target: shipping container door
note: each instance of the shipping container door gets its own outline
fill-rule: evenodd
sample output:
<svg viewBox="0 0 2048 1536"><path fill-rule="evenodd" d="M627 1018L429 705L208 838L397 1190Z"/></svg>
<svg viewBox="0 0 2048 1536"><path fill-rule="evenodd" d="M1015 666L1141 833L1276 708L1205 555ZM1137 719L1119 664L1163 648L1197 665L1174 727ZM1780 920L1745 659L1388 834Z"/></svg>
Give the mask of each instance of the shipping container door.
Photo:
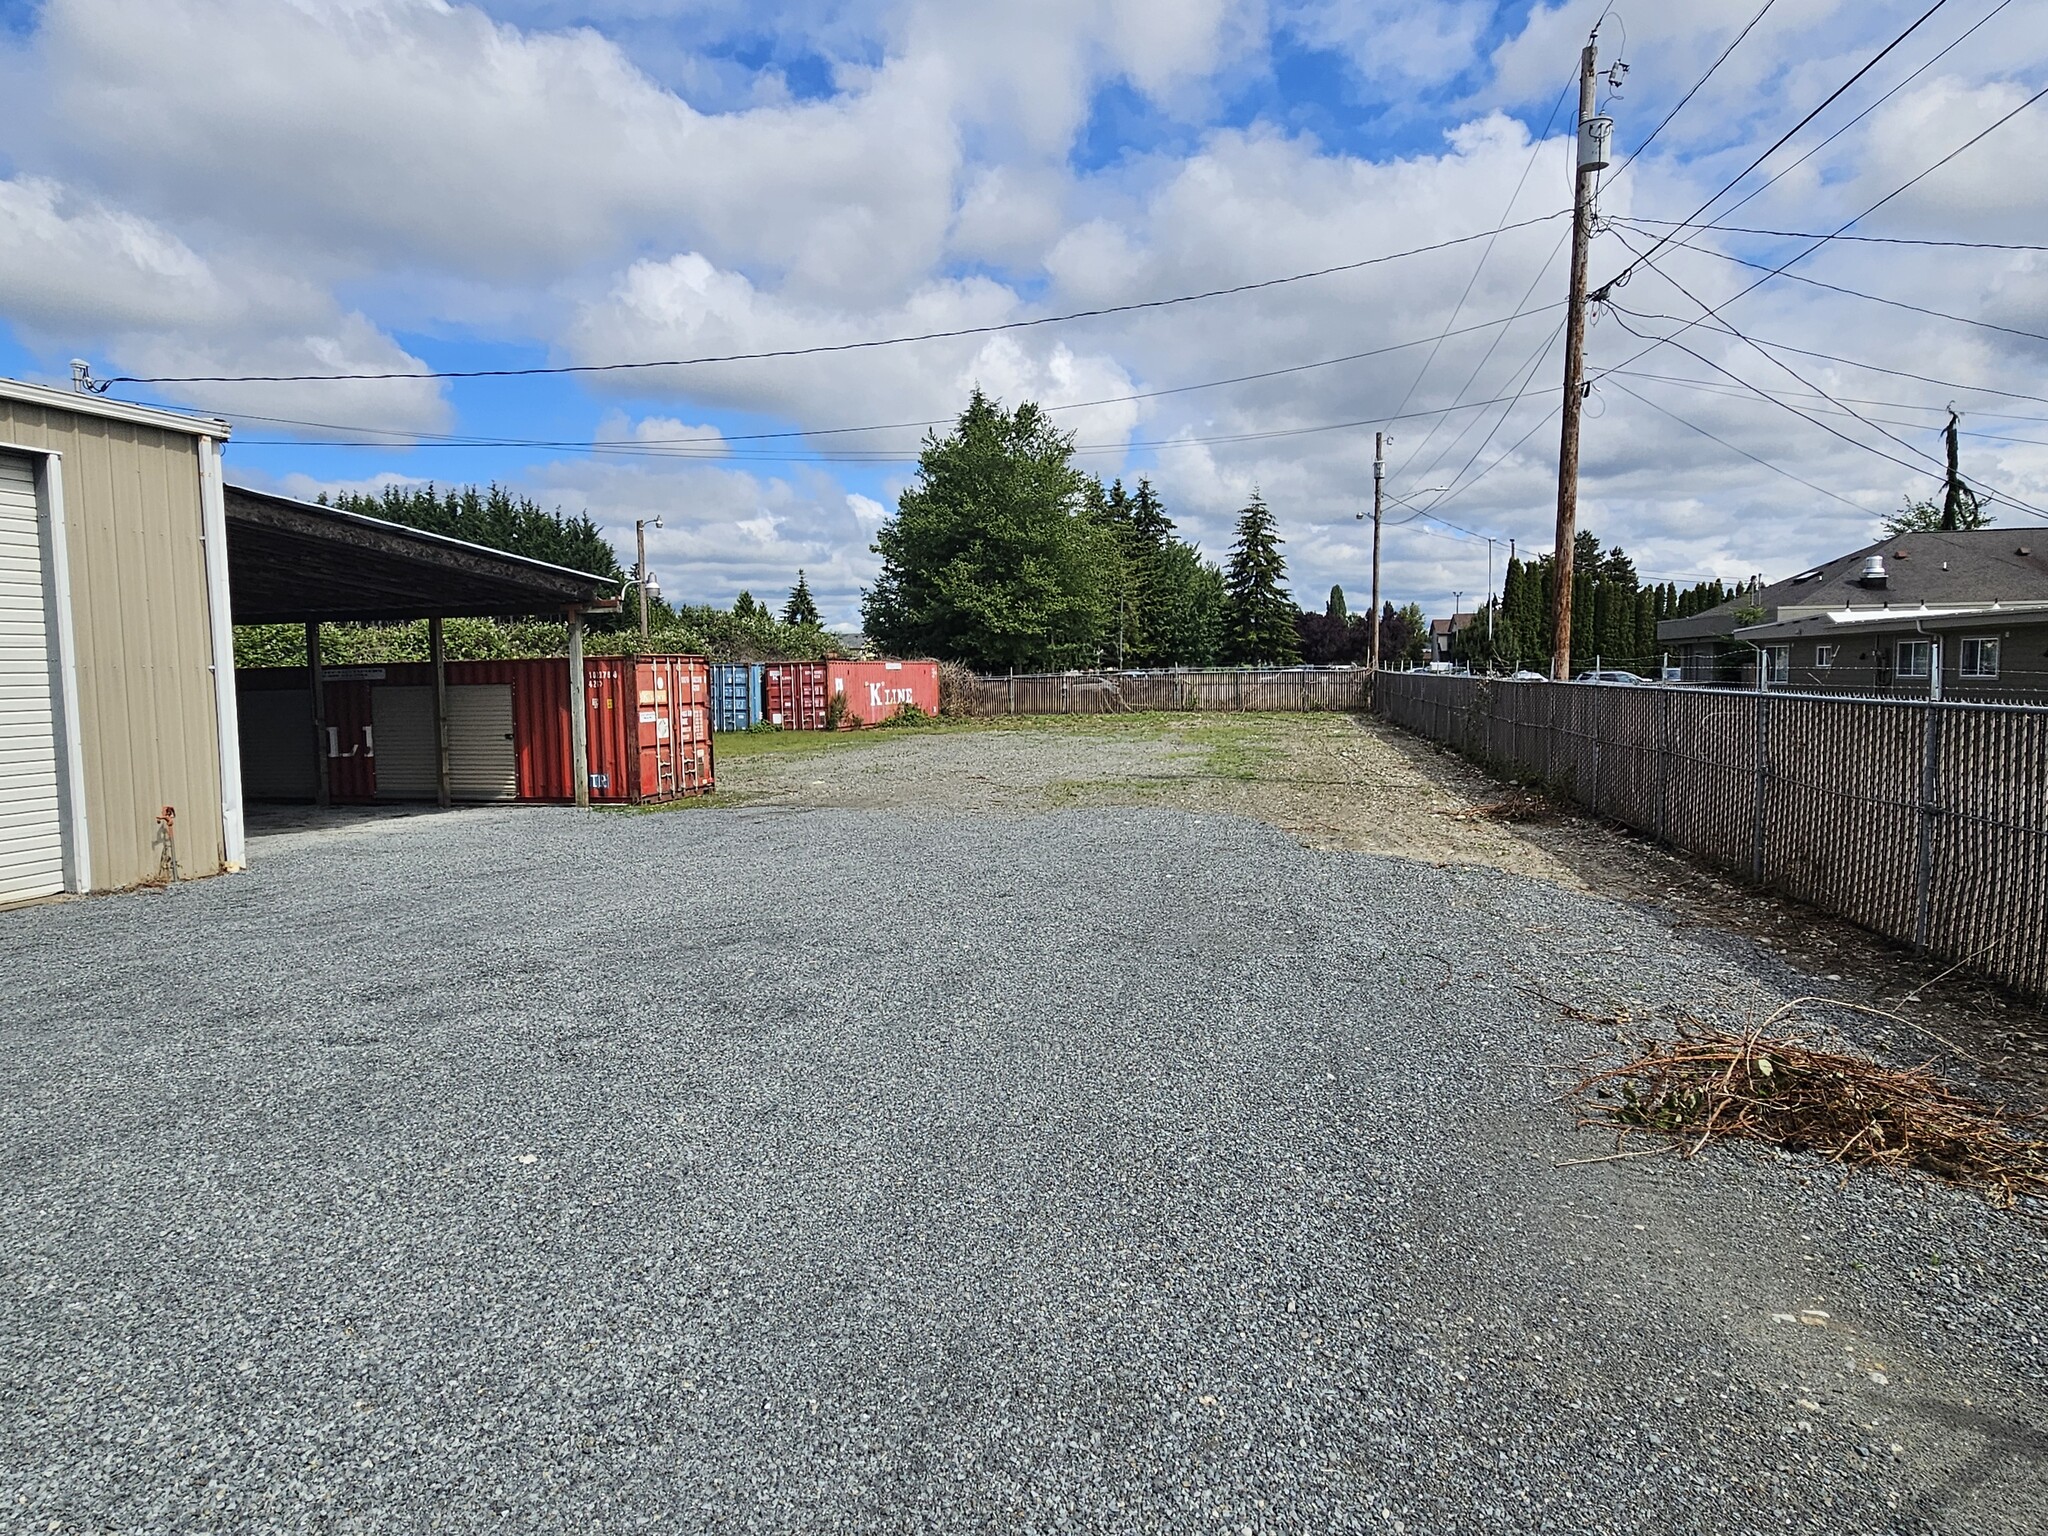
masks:
<svg viewBox="0 0 2048 1536"><path fill-rule="evenodd" d="M375 797L381 800L435 799L439 788L431 687L379 685L370 690L375 762Z"/></svg>
<svg viewBox="0 0 2048 1536"><path fill-rule="evenodd" d="M257 800L311 801L318 793L310 689L291 690L245 689L239 692L239 729L242 781L246 797Z"/></svg>
<svg viewBox="0 0 2048 1536"><path fill-rule="evenodd" d="M447 688L451 792L454 799L470 801L509 801L517 798L518 790L512 691L511 684L465 684Z"/></svg>
<svg viewBox="0 0 2048 1536"><path fill-rule="evenodd" d="M60 893L64 886L64 839L59 797L58 721L42 535L32 463L18 456L0 455L0 904Z"/></svg>

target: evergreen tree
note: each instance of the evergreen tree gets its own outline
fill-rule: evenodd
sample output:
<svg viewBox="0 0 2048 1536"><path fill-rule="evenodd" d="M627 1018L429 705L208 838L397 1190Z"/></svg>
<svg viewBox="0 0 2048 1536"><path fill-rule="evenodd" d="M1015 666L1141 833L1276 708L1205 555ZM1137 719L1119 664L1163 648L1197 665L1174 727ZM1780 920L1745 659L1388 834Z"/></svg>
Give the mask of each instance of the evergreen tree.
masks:
<svg viewBox="0 0 2048 1536"><path fill-rule="evenodd" d="M916 482L899 497L896 514L879 529L873 550L883 558L880 575L862 599L866 631L882 646L899 653L929 655L990 669L1057 668L1095 663L1113 636L1121 555L1114 532L1086 488L1091 482L1071 466L1072 440L1029 401L1009 412L976 388L951 433L927 435Z"/></svg>
<svg viewBox="0 0 2048 1536"><path fill-rule="evenodd" d="M804 571L800 568L797 582L791 591L782 613L781 620L784 624L817 627L821 626L821 616L808 587Z"/></svg>
<svg viewBox="0 0 2048 1536"><path fill-rule="evenodd" d="M1285 587L1286 564L1274 518L1257 492L1238 517L1235 540L1225 575L1227 652L1233 665L1289 665L1300 659L1296 621L1298 608Z"/></svg>
<svg viewBox="0 0 2048 1536"><path fill-rule="evenodd" d="M442 491L432 482L421 485L387 484L380 495L345 491L331 500L322 492L319 503L622 582L625 576L613 547L586 513L571 518L558 510L548 513L529 497L517 496L495 482L483 489L474 485Z"/></svg>
<svg viewBox="0 0 2048 1536"><path fill-rule="evenodd" d="M1326 604L1325 616L1341 624L1348 622L1348 612L1345 598L1341 585L1333 584Z"/></svg>
<svg viewBox="0 0 2048 1536"><path fill-rule="evenodd" d="M736 618L749 619L762 615L766 611L752 596L750 592L743 589L734 603L732 611Z"/></svg>

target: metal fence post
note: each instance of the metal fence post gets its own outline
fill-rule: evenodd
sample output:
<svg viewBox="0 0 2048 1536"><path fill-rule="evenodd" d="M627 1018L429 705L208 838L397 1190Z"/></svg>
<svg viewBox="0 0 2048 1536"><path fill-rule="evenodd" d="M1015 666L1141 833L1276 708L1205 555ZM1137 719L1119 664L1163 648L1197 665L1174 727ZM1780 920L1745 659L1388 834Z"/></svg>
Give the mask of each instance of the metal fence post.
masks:
<svg viewBox="0 0 2048 1536"><path fill-rule="evenodd" d="M1925 712L1923 728L1923 757L1921 777L1917 858L1915 874L1915 913L1914 948L1926 949L1931 921L1933 854L1933 832L1938 803L1941 705L1930 702L1916 706Z"/></svg>
<svg viewBox="0 0 2048 1536"><path fill-rule="evenodd" d="M1661 693L1661 715L1658 748L1658 788L1657 835L1660 842L1668 841L1668 797L1670 761L1672 752L1671 735L1671 720L1673 705L1673 692L1667 687Z"/></svg>
<svg viewBox="0 0 2048 1536"><path fill-rule="evenodd" d="M1752 882L1761 887L1764 883L1766 832L1769 722L1770 694L1760 692L1757 696L1757 715L1754 747L1755 759L1751 870Z"/></svg>

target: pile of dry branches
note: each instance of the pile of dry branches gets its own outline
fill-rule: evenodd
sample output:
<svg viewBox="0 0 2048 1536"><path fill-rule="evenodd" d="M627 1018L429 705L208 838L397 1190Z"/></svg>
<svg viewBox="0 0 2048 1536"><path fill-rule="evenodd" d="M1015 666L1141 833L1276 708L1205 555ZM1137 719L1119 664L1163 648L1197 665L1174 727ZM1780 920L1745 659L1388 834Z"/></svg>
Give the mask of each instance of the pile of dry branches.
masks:
<svg viewBox="0 0 2048 1536"><path fill-rule="evenodd" d="M1689 1157L1715 1137L1748 1138L1836 1163L1919 1170L1953 1182L1982 1188L2006 1205L2021 1197L2048 1198L2048 1119L1979 1101L1944 1082L1927 1065L1896 1069L1795 1034L1733 1033L1695 1022L1682 1025L1673 1039L1646 1042L1636 1060L1586 1075L1574 1090L1588 1112L1582 1122L1676 1137Z"/></svg>

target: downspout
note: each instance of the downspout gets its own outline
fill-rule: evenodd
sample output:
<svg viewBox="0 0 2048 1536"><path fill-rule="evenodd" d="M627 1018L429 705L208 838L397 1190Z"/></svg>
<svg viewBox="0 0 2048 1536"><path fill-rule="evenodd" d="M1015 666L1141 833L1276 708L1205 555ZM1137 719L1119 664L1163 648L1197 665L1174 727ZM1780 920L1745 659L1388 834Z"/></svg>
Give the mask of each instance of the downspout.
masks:
<svg viewBox="0 0 2048 1536"><path fill-rule="evenodd" d="M210 436L198 437L202 539L207 587L219 765L223 867L231 871L246 868L245 823L224 502L224 491L218 441Z"/></svg>
<svg viewBox="0 0 2048 1536"><path fill-rule="evenodd" d="M1928 696L1931 702L1940 702L1943 698L1943 649L1940 636L1925 630L1923 620L1915 619L1914 632L1931 640L1929 691Z"/></svg>

